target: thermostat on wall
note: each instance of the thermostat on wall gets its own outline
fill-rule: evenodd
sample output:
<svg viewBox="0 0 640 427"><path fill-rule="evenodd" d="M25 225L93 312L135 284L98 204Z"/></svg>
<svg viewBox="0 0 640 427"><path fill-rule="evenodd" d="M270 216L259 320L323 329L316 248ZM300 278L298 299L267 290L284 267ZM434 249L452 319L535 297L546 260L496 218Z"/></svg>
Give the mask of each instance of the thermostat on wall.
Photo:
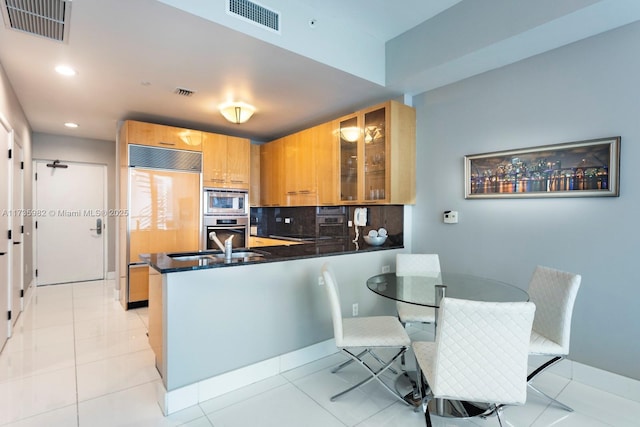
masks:
<svg viewBox="0 0 640 427"><path fill-rule="evenodd" d="M443 217L444 223L448 223L452 224L454 223L458 223L458 212L456 211L445 211Z"/></svg>

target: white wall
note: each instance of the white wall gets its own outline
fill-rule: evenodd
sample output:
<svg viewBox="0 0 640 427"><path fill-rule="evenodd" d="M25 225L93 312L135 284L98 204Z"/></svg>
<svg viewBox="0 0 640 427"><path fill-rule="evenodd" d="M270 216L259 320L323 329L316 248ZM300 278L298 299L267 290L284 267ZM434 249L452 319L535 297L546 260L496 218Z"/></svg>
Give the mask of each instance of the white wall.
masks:
<svg viewBox="0 0 640 427"><path fill-rule="evenodd" d="M640 211L640 191L634 169L636 160L640 158L640 129L637 124L640 110L640 57L637 53L640 36L640 22L627 26L415 97L414 104L417 109L417 203L413 211L413 252L439 252L443 269L455 269L503 280L526 288L533 269L538 264L578 273L583 277L574 312L570 359L640 380L640 342L638 338L640 289L636 264L640 256L640 247L636 222ZM463 186L463 155L621 135L621 195L617 198L513 199L465 200ZM456 225L442 224L442 212L449 209L460 211L460 223Z"/></svg>
<svg viewBox="0 0 640 427"><path fill-rule="evenodd" d="M107 165L107 209L115 209L116 185L115 181L116 171L116 162L115 139L116 131L114 127L114 141L108 141L38 133L33 133L33 159L42 160L51 160L72 161ZM107 217L106 222L106 231L108 242L107 255L107 272L115 272L115 244L116 234L115 217Z"/></svg>

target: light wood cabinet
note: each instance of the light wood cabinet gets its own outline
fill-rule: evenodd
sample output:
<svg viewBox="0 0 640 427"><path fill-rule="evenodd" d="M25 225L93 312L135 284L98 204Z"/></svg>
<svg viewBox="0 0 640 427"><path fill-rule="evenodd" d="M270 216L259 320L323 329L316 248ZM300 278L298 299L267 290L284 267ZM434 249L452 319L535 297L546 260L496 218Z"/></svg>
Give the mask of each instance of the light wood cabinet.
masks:
<svg viewBox="0 0 640 427"><path fill-rule="evenodd" d="M123 126L124 136L129 144L147 145L165 148L170 148L194 151L201 151L202 143L202 132L200 131L169 126L149 123L134 121L126 121Z"/></svg>
<svg viewBox="0 0 640 427"><path fill-rule="evenodd" d="M163 305L162 280L162 276L156 269L149 269L149 298L148 321L148 335L150 347L154 351L156 363L156 367L163 378L165 377L163 342L163 323L162 319Z"/></svg>
<svg viewBox="0 0 640 427"><path fill-rule="evenodd" d="M342 204L415 204L415 169L416 165L415 152L415 110L411 107L393 101L389 101L344 117L338 120L338 131L340 192L338 200Z"/></svg>
<svg viewBox="0 0 640 427"><path fill-rule="evenodd" d="M261 170L260 180L261 206L304 206L358 204L415 204L416 132L415 109L395 101L388 101L383 103L279 139L261 146L260 166Z"/></svg>
<svg viewBox="0 0 640 427"><path fill-rule="evenodd" d="M254 236L250 236L249 241L249 248L261 247L270 246L289 246L294 245L303 244L303 242L299 242L287 240L270 238L260 237Z"/></svg>
<svg viewBox="0 0 640 427"><path fill-rule="evenodd" d="M284 140L282 138L260 146L260 204L263 206L285 206L285 176L286 170L284 166Z"/></svg>
<svg viewBox="0 0 640 427"><path fill-rule="evenodd" d="M334 122L329 122L293 134L261 146L261 169L266 168L261 174L261 192L265 192L261 198L261 205L266 206L315 206L321 204L333 204L336 200L337 181L335 177L336 150L333 134Z"/></svg>
<svg viewBox="0 0 640 427"><path fill-rule="evenodd" d="M250 167L251 149L249 139L211 133L203 132L203 145L202 149L203 153L203 183L205 187L244 189L249 190L250 186Z"/></svg>
<svg viewBox="0 0 640 427"><path fill-rule="evenodd" d="M149 268L147 264L143 264L139 265L129 265L128 297L128 303L134 303L148 300L149 296Z"/></svg>
<svg viewBox="0 0 640 427"><path fill-rule="evenodd" d="M315 142L311 137L312 131L308 130L293 134L284 138L284 146L285 160L284 164L286 172L285 177L285 194L287 206L313 206L317 204L317 180L316 165Z"/></svg>
<svg viewBox="0 0 640 427"><path fill-rule="evenodd" d="M250 206L260 206L260 145L254 144L250 144L250 179L249 202Z"/></svg>

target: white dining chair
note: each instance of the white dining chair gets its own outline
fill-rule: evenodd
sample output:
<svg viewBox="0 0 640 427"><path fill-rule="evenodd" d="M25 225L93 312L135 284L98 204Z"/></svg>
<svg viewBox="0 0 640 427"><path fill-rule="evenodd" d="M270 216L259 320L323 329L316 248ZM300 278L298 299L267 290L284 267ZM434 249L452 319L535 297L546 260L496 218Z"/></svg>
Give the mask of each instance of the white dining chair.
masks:
<svg viewBox="0 0 640 427"><path fill-rule="evenodd" d="M384 372L389 369L396 360L407 351L411 342L409 336L396 317L390 316L371 316L343 318L340 297L339 287L329 263L325 263L322 267L321 273L326 287L330 307L336 346L351 359L333 369L331 373L335 373L354 361L363 367L369 374L364 380L331 397L331 401L373 380L377 380L381 384L399 400L406 403L403 398L384 382L380 376ZM398 351L386 361L372 351L375 349L393 349ZM364 358L367 354L381 364L380 369L373 369Z"/></svg>
<svg viewBox="0 0 640 427"><path fill-rule="evenodd" d="M569 354L572 313L581 281L580 275L542 266L537 266L531 278L528 290L530 301L534 302L537 308L532 331L529 351L530 355L552 357L548 361L539 366L528 375L527 379L529 387L538 393L543 395L562 408L570 412L573 411L570 407L558 401L535 387L532 382L540 373L563 360Z"/></svg>
<svg viewBox="0 0 640 427"><path fill-rule="evenodd" d="M437 277L441 271L440 263L438 254L397 254L396 259L396 276L416 276ZM396 307L400 321L403 325L414 323L420 323L433 324L435 321L435 308L423 306L397 301Z"/></svg>
<svg viewBox="0 0 640 427"><path fill-rule="evenodd" d="M412 344L419 371L423 409L427 426L432 427L428 404L431 399L449 399L459 401L478 402L491 404L485 414L495 413L502 427L501 412L505 404L512 405L523 404L526 400L526 378L529 344L535 307L532 302L484 302L444 297L440 305L438 331L435 342L418 341Z"/></svg>

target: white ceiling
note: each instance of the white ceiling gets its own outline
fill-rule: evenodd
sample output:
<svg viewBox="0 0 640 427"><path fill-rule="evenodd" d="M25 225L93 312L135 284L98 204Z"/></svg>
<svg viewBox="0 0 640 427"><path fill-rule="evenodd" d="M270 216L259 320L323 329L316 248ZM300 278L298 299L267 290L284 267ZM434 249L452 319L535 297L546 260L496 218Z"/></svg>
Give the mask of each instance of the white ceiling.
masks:
<svg viewBox="0 0 640 427"><path fill-rule="evenodd" d="M239 135L265 141L392 97L419 93L639 19L640 9L636 0L574 0L565 3L554 0L484 0L480 26L469 25L469 14L478 4L476 0L348 0L258 0L259 4L279 11L282 19L282 34L273 34L224 14L224 0L74 0L72 4L69 41L63 44L0 26L0 61L34 131L45 133L114 140L118 120L136 119ZM232 98L256 105L256 115L244 125L231 125L217 112L217 105ZM58 76L52 69L62 62L73 66L80 73L72 78ZM172 93L179 87L196 91L194 96L186 98ZM81 124L74 131L62 127L67 120ZM478 32L485 30L488 35L483 45L478 45ZM510 31L494 32L496 26L509 27ZM557 31L568 25L580 31ZM510 10L509 21L505 23L505 9ZM565 5L561 11L554 3Z"/></svg>

